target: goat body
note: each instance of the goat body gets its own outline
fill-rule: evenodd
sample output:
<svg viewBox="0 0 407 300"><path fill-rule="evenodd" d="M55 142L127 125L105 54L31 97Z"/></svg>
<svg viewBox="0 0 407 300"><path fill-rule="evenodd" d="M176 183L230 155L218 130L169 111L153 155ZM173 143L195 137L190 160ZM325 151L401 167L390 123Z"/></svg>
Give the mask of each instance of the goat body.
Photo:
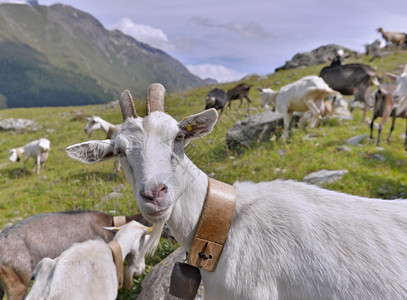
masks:
<svg viewBox="0 0 407 300"><path fill-rule="evenodd" d="M209 92L206 98L205 103L206 104L205 109L207 109L214 108L218 110L220 109L221 110L220 114L224 113L223 112L224 106L226 105L227 101L227 96L224 90L216 88Z"/></svg>
<svg viewBox="0 0 407 300"><path fill-rule="evenodd" d="M218 264L214 272L200 270L208 299L366 299L406 299L407 288L407 201L371 199L325 190L308 184L291 181L276 180L257 184L249 182L235 183L237 198L235 215ZM210 109L178 122L160 110L152 112L144 118L138 117L135 111L130 109L129 99L127 90L121 100L124 122L122 130L116 139L105 141L90 141L68 147L67 152L69 156L85 163L94 163L119 155L127 177L132 186L139 207L145 217L159 227L166 221L179 243L188 251L191 247L207 193L208 177L189 160L182 150L190 141L208 134L216 123L217 115L216 109ZM151 234L148 247L156 245L158 239ZM155 85L149 89L158 89L161 85Z"/></svg>
<svg viewBox="0 0 407 300"><path fill-rule="evenodd" d="M330 87L344 95L352 95L355 97L355 101L361 101L364 105L362 121L366 121L367 101L372 85L379 85L376 71L368 65L358 64L345 64L343 65L337 65L324 67L319 74Z"/></svg>
<svg viewBox="0 0 407 300"><path fill-rule="evenodd" d="M106 242L111 241L115 237L113 233L104 229L103 226L113 226L113 217L105 213L93 211L73 211L69 212L47 213L39 214L23 220L16 224L3 230L0 234L0 298L1 300L5 291L9 300L18 300L23 299L27 288L31 280L34 269L36 265L44 257L55 258L75 243L83 242L90 239L100 238ZM146 223L141 214L126 217L127 222L134 220L144 223Z"/></svg>
<svg viewBox="0 0 407 300"><path fill-rule="evenodd" d="M382 34L383 37L386 41L386 46L393 44L400 50L403 44L406 40L406 34L400 32L396 32L384 31L381 27L377 29L378 32Z"/></svg>
<svg viewBox="0 0 407 300"><path fill-rule="evenodd" d="M35 270L35 280L30 292L26 298L27 300L54 299L62 300L81 299L101 299L112 300L117 298L118 281L115 263L114 263L111 250L103 239L86 241L82 243L77 243L65 251L56 259L45 258L39 262ZM147 232L147 227L133 220L120 228L119 232L115 235L114 239L120 245L122 258L125 258L129 252L138 253L137 256L141 255L141 249L144 242L139 242ZM144 267L141 267L141 274L145 266L143 257L142 262Z"/></svg>
<svg viewBox="0 0 407 300"><path fill-rule="evenodd" d="M402 118L407 119L407 109L399 110L397 105L393 102L392 97L393 92L396 86L393 84L385 84L380 86L377 90L372 93L372 97L376 100L375 101L372 120L370 126L370 139L373 140L373 127L375 119L379 117L383 117L379 125L377 143L379 147L381 140L381 132L384 125L389 117L392 117L392 123L390 131L387 140L388 143L390 143L392 133L394 129L396 118ZM407 151L407 123L406 125L406 136L404 145Z"/></svg>
<svg viewBox="0 0 407 300"><path fill-rule="evenodd" d="M40 166L44 166L49 154L50 148L50 141L44 138L40 138L42 139L32 141L24 146L17 148L11 149L9 152L9 159L12 163L20 160L23 153L25 157L24 160L24 170L26 165L27 160L32 157L36 161L34 162L33 173L37 166L37 174L40 174Z"/></svg>
<svg viewBox="0 0 407 300"><path fill-rule="evenodd" d="M293 112L304 112L309 110L311 112L313 119L311 122L311 126L315 126L318 122L325 109L325 98L330 95L335 97L338 93L332 89L325 83L323 79L317 76L306 76L281 88L279 92L274 91L269 88L267 89L260 89L261 103L262 108L273 103L274 103L277 111L283 114L284 124L284 130L283 137L287 137L289 128L291 121Z"/></svg>
<svg viewBox="0 0 407 300"><path fill-rule="evenodd" d="M250 106L251 101L248 96L249 91L251 87L252 86L245 83L241 83L230 89L227 92L227 97L228 107L230 110L232 100L239 99L240 99L240 103L239 108L240 108L243 102L243 98L246 98L248 102L248 106Z"/></svg>

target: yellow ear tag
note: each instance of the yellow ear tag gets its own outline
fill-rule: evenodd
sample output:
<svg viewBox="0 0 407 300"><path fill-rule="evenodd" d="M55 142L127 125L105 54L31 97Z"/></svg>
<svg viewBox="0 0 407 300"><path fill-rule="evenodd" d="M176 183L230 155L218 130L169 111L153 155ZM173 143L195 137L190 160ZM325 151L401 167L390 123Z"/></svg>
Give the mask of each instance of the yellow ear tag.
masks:
<svg viewBox="0 0 407 300"><path fill-rule="evenodd" d="M152 227L148 227L147 230L148 234L149 233L152 231Z"/></svg>
<svg viewBox="0 0 407 300"><path fill-rule="evenodd" d="M187 131L192 131L192 125L190 124L189 123L186 127Z"/></svg>

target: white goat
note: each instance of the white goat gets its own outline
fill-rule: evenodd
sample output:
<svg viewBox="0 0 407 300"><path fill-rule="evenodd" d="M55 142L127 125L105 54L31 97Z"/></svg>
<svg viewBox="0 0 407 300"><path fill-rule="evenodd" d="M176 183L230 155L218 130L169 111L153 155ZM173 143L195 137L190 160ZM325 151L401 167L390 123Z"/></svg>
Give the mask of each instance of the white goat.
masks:
<svg viewBox="0 0 407 300"><path fill-rule="evenodd" d="M106 138L108 139L113 138L117 135L120 130L120 125L115 125L97 116L92 116L87 119L88 121L87 125L85 126L84 131L88 136L90 138L93 131L97 130L101 130L105 132L107 136ZM116 174L120 169L120 163L119 159L115 159L114 162L114 169L113 174Z"/></svg>
<svg viewBox="0 0 407 300"><path fill-rule="evenodd" d="M33 168L33 173L37 166L37 174L40 174L40 165L44 166L49 154L50 148L50 141L44 138L40 138L42 139L32 141L24 146L18 148L10 149L9 154L9 158L10 162L15 162L20 160L23 154L25 155L24 162L24 170L26 165L27 160L31 157L35 160Z"/></svg>
<svg viewBox="0 0 407 300"><path fill-rule="evenodd" d="M112 251L109 247L102 239L97 240L91 240L81 243L75 244L55 259L45 258L40 261L37 266L34 273L35 280L30 292L25 299L29 300L52 299L116 299L119 284L117 276L116 266L113 260ZM123 259L130 253L138 253L139 258L133 261L136 265L135 267L139 275L144 271L145 265L141 251L144 246L147 231L147 227L135 221L132 221L122 226L113 239L120 245L122 258ZM123 260L118 263L122 264Z"/></svg>
<svg viewBox="0 0 407 300"><path fill-rule="evenodd" d="M397 114L401 113L404 109L407 109L407 64L406 64L402 73L400 76L395 75L391 73L386 73L387 76L392 79L397 81L396 87L394 91L393 92L392 98L395 104L398 104Z"/></svg>
<svg viewBox="0 0 407 300"><path fill-rule="evenodd" d="M404 33L398 32L396 32L384 31L380 26L377 30L378 32L382 34L382 36L386 41L386 46L390 46L388 45L393 44L399 49L401 49L401 48L406 39L406 35Z"/></svg>
<svg viewBox="0 0 407 300"><path fill-rule="evenodd" d="M284 126L283 138L288 137L288 132L292 117L293 112L304 112L309 110L312 115L311 127L316 126L324 112L325 106L325 98L330 95L336 97L339 93L330 88L321 77L313 75L304 77L281 88L278 92L271 89L260 89L261 103L262 107L275 103L276 110L283 114Z"/></svg>
<svg viewBox="0 0 407 300"><path fill-rule="evenodd" d="M407 299L407 201L371 199L359 197L322 189L308 184L291 181L277 180L263 183L239 182L234 184L237 194L236 210L230 231L215 271L211 272L200 270L208 299L249 299L253 300L294 299ZM157 229L167 222L176 239L186 250L190 250L207 194L208 176L191 162L184 152L184 148L190 141L204 136L212 130L217 120L216 109L210 109L177 122L170 116L162 112L164 108L162 86L156 84L149 88L150 104L145 118L137 117L128 90L121 95L122 112L125 120L122 130L115 139L102 141L90 141L68 147L67 152L69 156L85 163L94 163L119 155L127 177L132 186L139 207L146 218L155 224L147 247L156 245L158 238Z"/></svg>

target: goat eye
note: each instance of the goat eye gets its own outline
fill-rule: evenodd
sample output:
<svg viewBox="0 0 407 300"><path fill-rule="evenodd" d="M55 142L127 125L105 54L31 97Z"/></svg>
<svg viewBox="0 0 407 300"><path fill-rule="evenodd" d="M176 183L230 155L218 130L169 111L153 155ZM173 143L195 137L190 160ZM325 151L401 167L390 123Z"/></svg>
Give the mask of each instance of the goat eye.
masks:
<svg viewBox="0 0 407 300"><path fill-rule="evenodd" d="M180 133L178 133L175 139L176 142L180 142L184 140L184 134Z"/></svg>
<svg viewBox="0 0 407 300"><path fill-rule="evenodd" d="M126 156L125 151L121 150L123 149L118 148L116 149L115 150L115 154L118 156L125 156L125 154Z"/></svg>

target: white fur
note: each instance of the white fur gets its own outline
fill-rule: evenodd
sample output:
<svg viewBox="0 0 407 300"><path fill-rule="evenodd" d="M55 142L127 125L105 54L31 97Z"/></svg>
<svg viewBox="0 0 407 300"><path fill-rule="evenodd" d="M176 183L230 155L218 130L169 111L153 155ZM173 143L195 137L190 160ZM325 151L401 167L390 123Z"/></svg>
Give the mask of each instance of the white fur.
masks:
<svg viewBox="0 0 407 300"><path fill-rule="evenodd" d="M105 120L98 116L94 116L87 118L88 122L84 129L84 132L88 134L89 138L93 132L97 130L101 130L108 134L110 128L114 128L112 136L113 139L117 135L120 130L121 125L115 125ZM115 159L114 162L114 167L113 174L115 174L119 171L121 167L119 159Z"/></svg>
<svg viewBox="0 0 407 300"><path fill-rule="evenodd" d="M117 279L116 270L111 250L103 240L99 239L75 244L55 259L46 258L40 261L37 266L34 274L35 280L30 292L26 298L28 300L51 299L116 299L118 283ZM114 238L121 247L123 259L130 253L137 258L132 261L136 264L128 267L141 274L145 269L144 257L136 257L141 252L140 245L140 240L147 231L147 227L135 221L132 221L122 226Z"/></svg>
<svg viewBox="0 0 407 300"><path fill-rule="evenodd" d="M237 204L234 219L220 259L214 272L201 271L206 296L210 299L252 299L405 299L407 292L407 201L371 199L354 196L322 189L308 184L289 181L276 180L257 184L249 182L235 183L237 194ZM191 246L204 203L208 184L208 176L196 167L186 156L174 153L182 126L169 116L160 112L155 112L144 118L127 118L119 137L109 143L93 141L67 147L67 154L77 159L81 152L86 156L80 158L85 162L88 152L80 150L95 143L101 146L112 143L121 154L120 158L128 179L132 186L139 208L147 219L155 223L167 223L179 243L188 251ZM140 190L151 189L164 182L169 189L164 199L152 201L141 196ZM207 115L205 134L210 132L216 119L211 116L213 109L197 115ZM192 116L191 121L199 120ZM192 131L189 138L195 137Z"/></svg>
<svg viewBox="0 0 407 300"><path fill-rule="evenodd" d="M397 82L395 90L393 92L392 98L395 104L398 104L397 114L401 113L404 109L407 109L407 64L406 64L403 71L401 75L399 76L389 73L386 75Z"/></svg>
<svg viewBox="0 0 407 300"><path fill-rule="evenodd" d="M40 166L45 164L46 160L47 160L50 149L50 141L44 138L40 138L42 139L32 141L24 146L17 148L11 149L9 153L9 158L10 162L15 162L18 160L18 156L17 151L24 155L24 168L25 168L27 160L32 157L36 161L34 162L33 173L37 166L37 174L40 174Z"/></svg>
<svg viewBox="0 0 407 300"><path fill-rule="evenodd" d="M304 77L281 88L279 92L269 89L264 89L260 92L261 100L261 106L264 107L275 102L276 110L283 114L284 126L283 138L288 137L288 132L292 117L292 113L295 111L300 112L310 111L312 115L313 119L311 122L312 127L317 125L323 111L325 98L329 95L335 96L339 93L330 88L321 77L313 75Z"/></svg>

